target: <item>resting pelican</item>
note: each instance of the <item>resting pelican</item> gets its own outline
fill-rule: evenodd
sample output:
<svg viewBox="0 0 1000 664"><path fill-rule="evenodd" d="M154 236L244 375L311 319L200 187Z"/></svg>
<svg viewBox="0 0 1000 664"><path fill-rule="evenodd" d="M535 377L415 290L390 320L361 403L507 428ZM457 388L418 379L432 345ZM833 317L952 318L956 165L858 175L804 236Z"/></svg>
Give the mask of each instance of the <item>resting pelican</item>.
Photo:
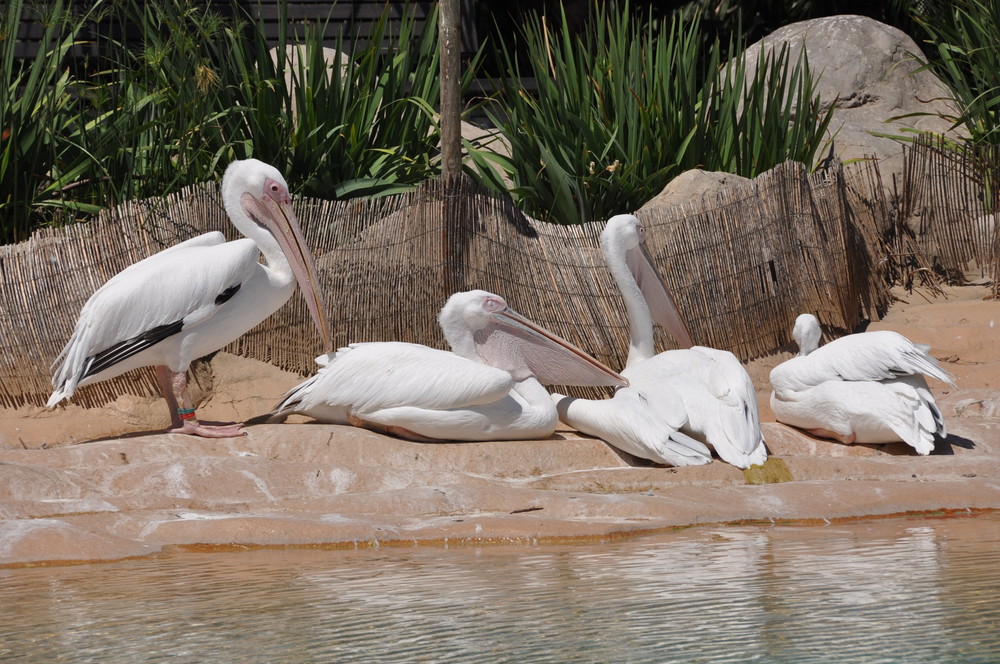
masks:
<svg viewBox="0 0 1000 664"><path fill-rule="evenodd" d="M186 372L191 362L230 343L270 316L290 298L298 280L311 315L328 349L332 344L316 283L314 265L293 212L287 183L276 169L255 159L233 162L225 172L221 188L224 205L231 222L247 237L227 243L221 232L206 233L159 252L124 269L99 288L84 305L72 335L54 363L53 392L46 405L50 408L72 395L77 387L114 377L142 366L156 366L157 379L170 408L173 424L169 432L211 437L243 435L240 424L212 426L198 422L188 391ZM262 252L267 265L258 262Z"/></svg>
<svg viewBox="0 0 1000 664"><path fill-rule="evenodd" d="M618 389L611 398L593 400L569 397L556 393L552 394L560 419L579 431L602 439L614 447L638 457L673 466L702 465L711 462L711 451L700 442L680 431L687 422L687 415L679 396L675 393L664 403L654 403L640 387L629 386ZM657 394L661 398L670 387L664 385Z"/></svg>
<svg viewBox="0 0 1000 664"><path fill-rule="evenodd" d="M322 366L318 373L290 391L276 407L270 421L280 421L292 413L304 414L323 422L364 427L414 440L457 440L470 441L543 438L552 435L559 420L554 406L542 383L626 386L627 381L577 348L511 310L501 297L479 289L452 295L439 313L439 322L453 353L405 342L357 343L316 359Z"/></svg>
<svg viewBox="0 0 1000 664"><path fill-rule="evenodd" d="M710 444L722 460L741 468L764 463L767 454L761 431L754 387L742 364L732 353L693 344L693 340L682 317L644 250L645 229L634 215L616 215L609 220L601 235L601 247L607 264L622 294L630 326L630 342L626 368L621 372L668 429L676 451L691 453L690 440ZM615 408L617 395L606 404L584 400L568 401L561 394L554 397L566 423L611 442L606 436L615 436L615 430L606 430L598 418L584 416L586 410ZM655 354L653 328L654 319L684 348ZM685 435L686 450L677 450L674 430ZM622 417L632 417L635 407L629 407ZM654 454L639 454L655 460Z"/></svg>
<svg viewBox="0 0 1000 664"><path fill-rule="evenodd" d="M792 334L799 347L799 355L773 368L770 377L772 387L771 406L777 420L803 429L816 436L835 439L844 443L880 443L904 441L924 456L933 450L935 437L946 436L944 421L921 373L954 386L952 378L929 353L928 345L914 343L896 332L878 331L847 335L820 347L821 327L813 314L801 314L796 321Z"/></svg>

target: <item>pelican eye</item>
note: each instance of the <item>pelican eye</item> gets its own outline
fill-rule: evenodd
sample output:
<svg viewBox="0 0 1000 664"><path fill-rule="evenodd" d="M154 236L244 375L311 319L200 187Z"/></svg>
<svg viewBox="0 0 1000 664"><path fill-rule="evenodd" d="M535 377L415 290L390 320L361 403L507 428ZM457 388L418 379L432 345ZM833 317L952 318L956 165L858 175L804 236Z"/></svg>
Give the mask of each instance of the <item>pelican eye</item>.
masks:
<svg viewBox="0 0 1000 664"><path fill-rule="evenodd" d="M272 178L266 178L264 183L263 192L265 198L269 198L275 202L282 201L287 201L290 197L287 187L282 182Z"/></svg>
<svg viewBox="0 0 1000 664"><path fill-rule="evenodd" d="M505 310L507 306L505 302L495 297L486 297L483 303L483 309L492 313Z"/></svg>

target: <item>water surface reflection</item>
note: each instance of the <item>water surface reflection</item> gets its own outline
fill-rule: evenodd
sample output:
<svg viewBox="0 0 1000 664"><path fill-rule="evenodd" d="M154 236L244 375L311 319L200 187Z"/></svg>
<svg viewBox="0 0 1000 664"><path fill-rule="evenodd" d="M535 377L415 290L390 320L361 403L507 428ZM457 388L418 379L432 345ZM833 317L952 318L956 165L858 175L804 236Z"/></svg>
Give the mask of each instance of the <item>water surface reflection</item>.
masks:
<svg viewBox="0 0 1000 664"><path fill-rule="evenodd" d="M0 570L0 660L7 662L353 662L1000 662L1000 514L975 517L891 520L809 527L714 527L625 542L565 546L407 549L180 554L157 559L81 567Z"/></svg>

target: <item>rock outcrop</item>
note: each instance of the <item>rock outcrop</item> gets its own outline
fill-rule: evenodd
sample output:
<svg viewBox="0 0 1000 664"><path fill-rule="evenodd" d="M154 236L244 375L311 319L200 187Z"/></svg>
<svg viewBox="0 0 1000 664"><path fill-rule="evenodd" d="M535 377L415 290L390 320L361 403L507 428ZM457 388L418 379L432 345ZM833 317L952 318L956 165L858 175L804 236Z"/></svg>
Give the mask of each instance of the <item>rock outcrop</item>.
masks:
<svg viewBox="0 0 1000 664"><path fill-rule="evenodd" d="M914 40L900 30L869 18L855 15L842 15L799 22L783 27L748 48L748 71L753 71L762 52L776 52L783 44L789 47L790 62L795 62L804 48L812 72L819 75L818 93L825 107L835 106L830 132L834 145L834 154L846 163L867 158L877 159L884 181L891 181L891 174L902 172L902 147L901 142L881 135L914 135L914 131L923 132L948 133L958 112L946 86L929 70L921 70L923 54Z"/></svg>

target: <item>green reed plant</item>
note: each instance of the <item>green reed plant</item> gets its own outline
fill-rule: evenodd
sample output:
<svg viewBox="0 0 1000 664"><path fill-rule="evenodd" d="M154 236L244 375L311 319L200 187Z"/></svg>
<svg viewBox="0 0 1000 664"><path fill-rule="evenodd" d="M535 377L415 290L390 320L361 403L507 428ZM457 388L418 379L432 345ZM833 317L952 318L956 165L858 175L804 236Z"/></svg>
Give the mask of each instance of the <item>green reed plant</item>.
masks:
<svg viewBox="0 0 1000 664"><path fill-rule="evenodd" d="M914 19L929 35L927 43L930 54L925 63L948 85L960 109L960 116L952 118L956 127L963 126L968 130L973 144L1000 145L1000 37L1000 5L994 0L955 0L954 2L923 5L930 9L930 13L914 13Z"/></svg>
<svg viewBox="0 0 1000 664"><path fill-rule="evenodd" d="M35 17L44 28L37 57L27 61L15 57L15 39L19 24L26 11L25 2L13 0L0 9L0 124L0 243L24 239L35 226L61 213L92 212L94 207L74 200L69 191L88 174L86 163L74 158L72 144L85 128L80 119L74 92L74 81L64 66L66 57L76 41L85 18L70 16L62 0L56 0Z"/></svg>
<svg viewBox="0 0 1000 664"><path fill-rule="evenodd" d="M220 105L219 78L212 56L213 45L222 38L225 19L204 6L180 0L162 0L156 3L122 2L118 11L101 18L96 27L104 36L102 65L83 89L81 97L91 123L82 147L91 155L102 157L94 166L101 171L100 186L90 192L107 206L128 199L164 194L195 182L214 179L225 165L229 139L223 128L233 109ZM122 35L118 42L109 35Z"/></svg>
<svg viewBox="0 0 1000 664"><path fill-rule="evenodd" d="M133 117L127 145L118 155L118 169L141 174L130 197L161 193L192 182L214 179L231 159L255 156L283 170L294 188L309 195L330 198L382 195L410 188L436 173L432 158L437 149L436 107L438 96L435 16L430 17L422 37L415 37L416 21L411 15L392 27L387 13L374 23L363 41L358 34L340 35L334 46L334 62L325 60L322 26L312 26L299 38L283 30L274 49L270 47L260 26L236 5L237 21L227 21L202 4L183 0L165 0L160 3L135 3L126 18L141 34L140 49L123 44L102 92ZM339 52L351 51L348 65L342 65Z"/></svg>
<svg viewBox="0 0 1000 664"><path fill-rule="evenodd" d="M324 198L344 198L385 195L409 190L437 173L436 156L439 139L436 111L440 95L437 41L437 11L429 15L419 37L414 14L392 26L387 12L374 23L364 37L356 33L339 35L331 50L324 51L320 26L307 32L303 41L293 42L283 34L272 56L259 32L248 41L235 31L228 33L223 71L239 75L225 85L244 106L240 114L242 144L288 168L305 193ZM342 60L339 54L351 51L351 58ZM471 81L472 71L466 72L465 86Z"/></svg>
<svg viewBox="0 0 1000 664"><path fill-rule="evenodd" d="M786 44L777 50L770 50L758 57L755 69L749 70L745 57L735 57L721 70L712 90L708 151L712 155L709 170L718 170L753 177L785 161L792 160L812 165L819 149L827 143L827 132L834 110L831 103L824 111L822 100L815 94L816 80L810 72L804 49L793 63Z"/></svg>
<svg viewBox="0 0 1000 664"><path fill-rule="evenodd" d="M749 76L742 56L726 66L723 52L743 52L732 44L725 50L717 39L706 42L699 18L635 21L627 3L599 5L583 36L570 33L564 15L561 28L553 28L544 17L534 16L525 25L523 35L529 56L521 63L512 51L503 50L503 60L511 76L503 80L497 102L488 112L511 146L511 158L499 157L469 145L473 172L483 181L500 188L503 175L513 181L512 193L523 208L537 216L561 223L579 223L634 209L657 194L677 174L691 168L728 171L751 177L789 158L810 163L828 125L831 111L822 112L815 96L815 81L804 58L791 63L786 53L769 53ZM538 89L532 92L522 82L534 80Z"/></svg>
<svg viewBox="0 0 1000 664"><path fill-rule="evenodd" d="M0 104L0 242L19 240L53 215L45 210L89 214L124 200L164 194L195 182L217 179L231 159L256 157L278 166L298 192L324 198L375 196L411 189L437 173L439 89L436 12L427 17L420 35L415 14L397 21L386 12L363 36L348 32L335 42L335 51L350 52L349 64L328 60L320 24L297 36L283 30L274 49L269 48L261 26L234 0L230 18L219 14L210 4L186 0L161 0L155 3L119 0L106 13L99 1L84 15L73 17L62 0L52 0L39 56L32 61L15 58L14 35L25 10L23 1L6 3L0 33L0 73L4 90ZM99 35L100 56L84 64L89 76L76 80L69 73L67 56L88 21ZM467 86L474 75L474 61L462 81Z"/></svg>

